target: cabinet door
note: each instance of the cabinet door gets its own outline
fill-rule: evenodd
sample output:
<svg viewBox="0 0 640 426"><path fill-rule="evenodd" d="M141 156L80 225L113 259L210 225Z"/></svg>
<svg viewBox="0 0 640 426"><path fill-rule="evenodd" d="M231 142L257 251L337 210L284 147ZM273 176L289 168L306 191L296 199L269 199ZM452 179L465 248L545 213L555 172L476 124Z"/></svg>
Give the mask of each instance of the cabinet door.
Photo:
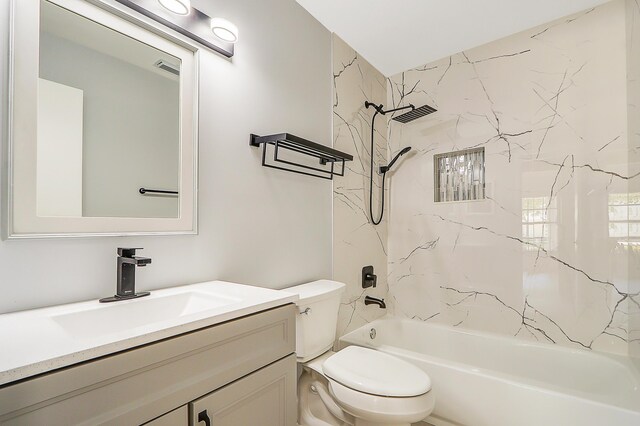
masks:
<svg viewBox="0 0 640 426"><path fill-rule="evenodd" d="M195 401L190 404L190 426L294 426L296 422L297 407L296 392L296 360L295 355L291 355Z"/></svg>

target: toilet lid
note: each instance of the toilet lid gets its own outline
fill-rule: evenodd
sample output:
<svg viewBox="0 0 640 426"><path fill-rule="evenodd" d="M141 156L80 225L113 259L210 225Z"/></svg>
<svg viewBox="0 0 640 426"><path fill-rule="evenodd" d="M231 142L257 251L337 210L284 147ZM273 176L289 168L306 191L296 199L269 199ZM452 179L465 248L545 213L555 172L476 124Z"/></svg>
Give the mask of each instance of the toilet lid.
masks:
<svg viewBox="0 0 640 426"><path fill-rule="evenodd" d="M388 354L374 350L356 346L350 346L333 355L326 360L322 367L325 375L339 383L354 390L374 395L396 397L411 397L421 395L431 390L431 382L429 376L421 369L405 361Z"/></svg>

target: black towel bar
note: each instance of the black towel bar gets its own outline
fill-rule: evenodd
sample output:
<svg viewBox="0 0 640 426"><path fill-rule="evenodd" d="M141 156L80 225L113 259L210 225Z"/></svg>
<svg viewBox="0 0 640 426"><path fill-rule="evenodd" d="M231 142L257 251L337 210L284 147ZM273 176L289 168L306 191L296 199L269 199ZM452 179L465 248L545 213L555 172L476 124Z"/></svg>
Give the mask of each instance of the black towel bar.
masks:
<svg viewBox="0 0 640 426"><path fill-rule="evenodd" d="M144 195L148 193L151 194L155 193L160 194L165 194L178 195L179 193L178 191L158 190L153 189L139 188L139 193Z"/></svg>

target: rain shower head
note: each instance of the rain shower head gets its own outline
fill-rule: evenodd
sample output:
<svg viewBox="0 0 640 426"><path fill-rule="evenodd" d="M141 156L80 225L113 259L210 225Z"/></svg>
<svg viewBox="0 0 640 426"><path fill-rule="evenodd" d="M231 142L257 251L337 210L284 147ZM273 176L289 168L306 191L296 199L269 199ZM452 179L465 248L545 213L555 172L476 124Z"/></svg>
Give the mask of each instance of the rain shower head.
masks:
<svg viewBox="0 0 640 426"><path fill-rule="evenodd" d="M408 123L437 111L436 109L426 104L422 106L414 109L410 111L395 117L392 119L404 124Z"/></svg>

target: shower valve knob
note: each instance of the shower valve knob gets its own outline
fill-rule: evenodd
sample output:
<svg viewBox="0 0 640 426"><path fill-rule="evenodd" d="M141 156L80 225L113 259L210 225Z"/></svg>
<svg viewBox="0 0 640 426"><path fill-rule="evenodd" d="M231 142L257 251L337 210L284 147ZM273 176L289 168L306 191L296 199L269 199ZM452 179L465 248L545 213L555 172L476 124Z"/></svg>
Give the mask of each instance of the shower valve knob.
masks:
<svg viewBox="0 0 640 426"><path fill-rule="evenodd" d="M370 265L362 268L362 288L376 287L377 283L377 277L374 273L374 268Z"/></svg>

